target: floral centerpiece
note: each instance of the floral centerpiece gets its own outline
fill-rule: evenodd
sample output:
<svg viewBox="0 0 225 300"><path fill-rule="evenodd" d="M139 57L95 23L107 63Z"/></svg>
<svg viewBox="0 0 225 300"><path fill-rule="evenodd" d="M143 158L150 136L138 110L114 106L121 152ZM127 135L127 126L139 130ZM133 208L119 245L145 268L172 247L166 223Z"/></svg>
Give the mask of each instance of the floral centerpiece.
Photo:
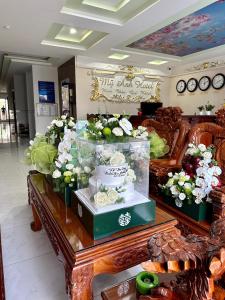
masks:
<svg viewBox="0 0 225 300"><path fill-rule="evenodd" d="M181 207L186 204L192 205L196 204L198 205L210 201L209 196L210 191L215 188L221 186L221 182L219 177L222 172L216 161L213 159L214 147L212 146L207 147L203 144L200 144L197 146L193 144L189 144L189 146L186 152L183 162L183 168L181 172L171 173L167 174L169 178L165 185L160 185L163 193L167 196L174 200L176 206Z"/></svg>

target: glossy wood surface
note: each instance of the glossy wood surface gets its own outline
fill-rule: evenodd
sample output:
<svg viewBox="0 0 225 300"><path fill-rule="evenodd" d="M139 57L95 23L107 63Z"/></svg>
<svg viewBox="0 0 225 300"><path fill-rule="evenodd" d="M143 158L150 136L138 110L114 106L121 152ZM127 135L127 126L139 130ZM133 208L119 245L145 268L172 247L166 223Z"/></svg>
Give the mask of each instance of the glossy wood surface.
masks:
<svg viewBox="0 0 225 300"><path fill-rule="evenodd" d="M44 175L38 174L33 174L28 176L28 193L33 212L34 220L31 227L34 231L38 231L43 226L48 234L49 238L56 253L60 260L63 261L66 275L66 286L72 300L88 300L92 299L92 280L94 276L103 273L116 273L145 261L148 259L147 244L148 238L157 232L171 231L178 222L170 215L157 208L155 222L148 225L136 227L128 230L122 231L107 238L94 241L74 214L70 208L67 208L61 198L53 191L51 186L46 180Z"/></svg>
<svg viewBox="0 0 225 300"><path fill-rule="evenodd" d="M5 300L5 295L4 280L3 265L2 254L1 239L1 229L0 232L0 300Z"/></svg>
<svg viewBox="0 0 225 300"><path fill-rule="evenodd" d="M132 278L128 280L123 282L103 291L101 295L103 300L138 300L139 298L137 294L135 280L135 278ZM222 288L216 285L215 290L213 297L213 300L224 300L225 294L225 290ZM164 282L167 283L175 279L175 274L159 274L160 282ZM154 299L160 300L160 299L164 300L168 298L163 297L158 299L158 297ZM187 298L183 298L183 300L188 300ZM177 300L179 298L174 298L175 299ZM172 300L173 298L170 298Z"/></svg>

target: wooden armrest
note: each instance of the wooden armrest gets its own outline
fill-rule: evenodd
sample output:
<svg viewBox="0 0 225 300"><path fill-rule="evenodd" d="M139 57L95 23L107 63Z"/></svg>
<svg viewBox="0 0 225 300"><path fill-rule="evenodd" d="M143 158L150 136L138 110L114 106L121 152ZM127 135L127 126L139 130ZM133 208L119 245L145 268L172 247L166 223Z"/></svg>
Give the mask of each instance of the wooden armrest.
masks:
<svg viewBox="0 0 225 300"><path fill-rule="evenodd" d="M154 160L150 160L150 166L151 164L153 165L168 166L175 165L177 164L177 160L173 159L152 159Z"/></svg>

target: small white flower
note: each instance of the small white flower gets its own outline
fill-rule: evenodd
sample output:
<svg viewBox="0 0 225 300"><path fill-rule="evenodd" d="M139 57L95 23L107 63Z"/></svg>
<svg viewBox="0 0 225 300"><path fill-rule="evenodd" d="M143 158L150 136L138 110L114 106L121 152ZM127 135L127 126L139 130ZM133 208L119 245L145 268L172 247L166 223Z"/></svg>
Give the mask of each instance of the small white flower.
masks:
<svg viewBox="0 0 225 300"><path fill-rule="evenodd" d="M120 117L120 114L113 114L113 117L117 119L121 118Z"/></svg>
<svg viewBox="0 0 225 300"><path fill-rule="evenodd" d="M173 173L171 172L169 172L168 175L169 177L173 177Z"/></svg>
<svg viewBox="0 0 225 300"><path fill-rule="evenodd" d="M56 126L59 127L63 127L64 123L63 125L63 121L59 120L58 119L55 123Z"/></svg>
<svg viewBox="0 0 225 300"><path fill-rule="evenodd" d="M212 157L212 153L208 151L207 151L203 153L203 157L206 159L211 159Z"/></svg>
<svg viewBox="0 0 225 300"><path fill-rule="evenodd" d="M73 173L70 171L66 171L62 174L66 177L71 177Z"/></svg>
<svg viewBox="0 0 225 300"><path fill-rule="evenodd" d="M184 181L178 181L178 185L183 186L184 186Z"/></svg>
<svg viewBox="0 0 225 300"><path fill-rule="evenodd" d="M173 196L174 195L178 195L179 193L179 192L176 186L172 186L171 185L170 190Z"/></svg>
<svg viewBox="0 0 225 300"><path fill-rule="evenodd" d="M69 127L74 127L75 125L75 124L71 119L68 124Z"/></svg>
<svg viewBox="0 0 225 300"><path fill-rule="evenodd" d="M108 123L117 122L119 120L117 118L113 117L114 118L109 118L108 121Z"/></svg>
<svg viewBox="0 0 225 300"><path fill-rule="evenodd" d="M120 120L119 123L120 126L124 131L127 135L131 135L131 132L133 128L132 124L125 118L124 118Z"/></svg>
<svg viewBox="0 0 225 300"><path fill-rule="evenodd" d="M56 179L57 178L61 177L61 172L60 171L56 169L53 173L52 176L52 177Z"/></svg>
<svg viewBox="0 0 225 300"><path fill-rule="evenodd" d="M179 196L179 198L182 202L186 197L186 195L184 193L180 193Z"/></svg>
<svg viewBox="0 0 225 300"><path fill-rule="evenodd" d="M116 136L123 136L123 130L119 127L115 127L114 129L113 127L112 133Z"/></svg>
<svg viewBox="0 0 225 300"><path fill-rule="evenodd" d="M203 144L199 144L198 147L199 150L203 152L206 151L206 146Z"/></svg>
<svg viewBox="0 0 225 300"><path fill-rule="evenodd" d="M96 129L102 130L104 128L100 120L96 122L95 125Z"/></svg>
<svg viewBox="0 0 225 300"><path fill-rule="evenodd" d="M91 171L90 167L86 166L84 168L84 172L88 174L91 172Z"/></svg>
<svg viewBox="0 0 225 300"><path fill-rule="evenodd" d="M60 162L56 161L55 162L56 167L61 168L62 166L62 164Z"/></svg>
<svg viewBox="0 0 225 300"><path fill-rule="evenodd" d="M31 146L35 143L34 142L33 140L29 140L31 141L29 142Z"/></svg>
<svg viewBox="0 0 225 300"><path fill-rule="evenodd" d="M77 167L73 169L73 172L78 175L81 173L81 168L79 167Z"/></svg>
<svg viewBox="0 0 225 300"><path fill-rule="evenodd" d="M67 117L67 115L62 115L61 118L63 120L65 120Z"/></svg>
<svg viewBox="0 0 225 300"><path fill-rule="evenodd" d="M73 164L67 164L66 167L67 170L72 170L74 166Z"/></svg>
<svg viewBox="0 0 225 300"><path fill-rule="evenodd" d="M180 199L176 198L175 201L176 206L178 207L182 207L183 205L183 203Z"/></svg>

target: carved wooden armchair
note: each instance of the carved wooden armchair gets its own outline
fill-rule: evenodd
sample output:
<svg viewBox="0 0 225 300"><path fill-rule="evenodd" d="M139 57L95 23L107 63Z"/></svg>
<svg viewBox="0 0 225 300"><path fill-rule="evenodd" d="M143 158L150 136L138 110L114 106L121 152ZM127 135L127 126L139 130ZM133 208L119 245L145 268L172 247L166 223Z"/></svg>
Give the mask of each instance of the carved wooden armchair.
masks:
<svg viewBox="0 0 225 300"><path fill-rule="evenodd" d="M167 176L168 172L181 168L181 162L186 149L187 143L187 137L190 127L189 122L182 120L182 110L178 107L168 107L166 108L159 108L156 113L156 120L151 119L147 119L142 122L142 126L146 127L149 132L155 130L160 137L165 138L171 150L163 157L159 159L152 159L150 162L150 193L158 193L158 183L164 183Z"/></svg>
<svg viewBox="0 0 225 300"><path fill-rule="evenodd" d="M210 193L210 197L213 203L213 221L221 217L225 217L225 126L224 128L216 124L212 123L201 123L195 125L191 130L189 134L189 142L197 144L203 143L207 146L212 144L216 147L215 158L217 160L218 164L222 170L221 180L222 182L222 188L217 188Z"/></svg>
<svg viewBox="0 0 225 300"><path fill-rule="evenodd" d="M178 229L171 232L167 232L155 234L148 242L149 261L142 264L143 268L149 272L166 273L176 272L177 274L174 281L167 283L161 283L159 287L153 289L150 296L141 296L138 300L151 300L156 299L161 300L165 299L182 300L202 300L225 299L225 290L216 286L214 282L223 279L225 272L225 218L221 218L211 225L209 236L200 236L192 234L186 237L182 237Z"/></svg>

